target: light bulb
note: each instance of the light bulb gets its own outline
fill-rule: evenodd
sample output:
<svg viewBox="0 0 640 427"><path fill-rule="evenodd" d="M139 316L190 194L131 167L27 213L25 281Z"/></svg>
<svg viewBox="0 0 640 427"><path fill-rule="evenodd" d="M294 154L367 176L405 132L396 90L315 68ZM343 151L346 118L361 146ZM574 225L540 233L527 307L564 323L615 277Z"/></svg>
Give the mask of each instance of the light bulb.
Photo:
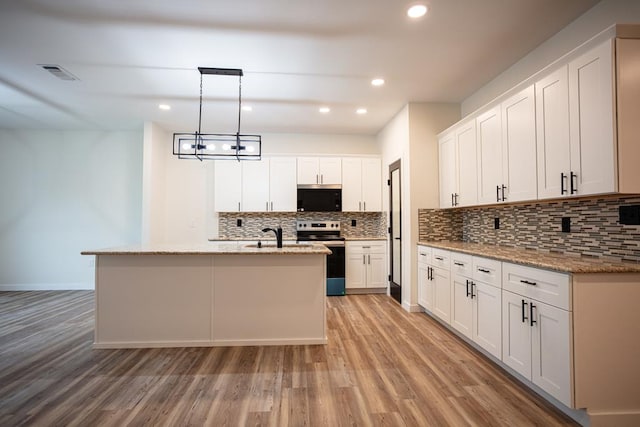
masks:
<svg viewBox="0 0 640 427"><path fill-rule="evenodd" d="M207 144L206 146L206 150L213 151L214 151L216 147L215 146L214 144Z"/></svg>
<svg viewBox="0 0 640 427"><path fill-rule="evenodd" d="M366 114L367 113L367 109L365 108L358 108L356 111L357 114L362 115Z"/></svg>
<svg viewBox="0 0 640 427"><path fill-rule="evenodd" d="M423 16L427 13L427 9L426 5L418 4L411 7L407 10L407 14L409 17L414 19L419 18Z"/></svg>
<svg viewBox="0 0 640 427"><path fill-rule="evenodd" d="M194 148L192 144L188 143L183 143L182 145L182 149L185 150L189 150L193 148Z"/></svg>
<svg viewBox="0 0 640 427"><path fill-rule="evenodd" d="M328 107L320 107L319 110L319 112L325 114L330 112L330 108Z"/></svg>
<svg viewBox="0 0 640 427"><path fill-rule="evenodd" d="M255 151L255 148L252 146L250 146L246 148L247 153L248 152L252 152L251 153Z"/></svg>
<svg viewBox="0 0 640 427"><path fill-rule="evenodd" d="M372 85L375 86L380 86L384 85L385 81L384 79L380 78L374 78L371 82Z"/></svg>
<svg viewBox="0 0 640 427"><path fill-rule="evenodd" d="M228 144L223 144L222 149L226 151L230 150L231 146Z"/></svg>

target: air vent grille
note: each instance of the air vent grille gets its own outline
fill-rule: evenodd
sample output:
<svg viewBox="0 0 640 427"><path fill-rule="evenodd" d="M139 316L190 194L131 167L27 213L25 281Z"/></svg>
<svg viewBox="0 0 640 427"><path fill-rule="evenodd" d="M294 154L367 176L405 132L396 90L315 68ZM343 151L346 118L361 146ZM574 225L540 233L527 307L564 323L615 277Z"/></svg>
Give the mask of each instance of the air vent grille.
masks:
<svg viewBox="0 0 640 427"><path fill-rule="evenodd" d="M78 78L69 72L58 65L50 64L39 64L42 68L50 73L54 76L62 80L69 81L75 81L79 80Z"/></svg>

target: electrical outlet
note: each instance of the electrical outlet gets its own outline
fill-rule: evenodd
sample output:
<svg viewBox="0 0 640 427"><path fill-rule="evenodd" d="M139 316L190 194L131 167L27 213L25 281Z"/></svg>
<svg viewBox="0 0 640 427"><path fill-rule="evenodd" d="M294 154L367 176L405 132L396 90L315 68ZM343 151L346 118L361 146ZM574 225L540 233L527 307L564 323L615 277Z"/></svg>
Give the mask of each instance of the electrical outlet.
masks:
<svg viewBox="0 0 640 427"><path fill-rule="evenodd" d="M619 220L620 224L629 225L640 225L640 205L634 205L630 206L619 206Z"/></svg>
<svg viewBox="0 0 640 427"><path fill-rule="evenodd" d="M500 219L498 218L494 218L494 229L499 229L500 227Z"/></svg>
<svg viewBox="0 0 640 427"><path fill-rule="evenodd" d="M242 219L237 219L236 224L237 227L242 227Z"/></svg>
<svg viewBox="0 0 640 427"><path fill-rule="evenodd" d="M351 226L354 227L356 226L357 222L355 219L352 219L351 222Z"/></svg>
<svg viewBox="0 0 640 427"><path fill-rule="evenodd" d="M561 222L561 231L565 233L569 233L570 232L571 224L570 217L562 217Z"/></svg>

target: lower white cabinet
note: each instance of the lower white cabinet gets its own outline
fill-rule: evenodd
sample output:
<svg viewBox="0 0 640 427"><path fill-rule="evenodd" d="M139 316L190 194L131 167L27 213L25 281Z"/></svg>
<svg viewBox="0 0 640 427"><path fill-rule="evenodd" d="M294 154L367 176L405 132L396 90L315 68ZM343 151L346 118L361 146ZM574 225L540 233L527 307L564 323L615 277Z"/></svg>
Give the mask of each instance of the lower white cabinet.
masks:
<svg viewBox="0 0 640 427"><path fill-rule="evenodd" d="M429 266L431 257L431 248L419 245L418 248L418 261L417 259L418 273L417 279L418 285L418 304L427 310L432 311L433 307L433 291L431 278L431 267Z"/></svg>
<svg viewBox="0 0 640 427"><path fill-rule="evenodd" d="M387 284L386 263L386 242L382 241L347 241L345 244L345 288L350 289L375 288L386 288Z"/></svg>
<svg viewBox="0 0 640 427"><path fill-rule="evenodd" d="M450 271L443 268L432 268L431 274L433 286L433 314L439 317L443 321L450 324L451 314L451 294Z"/></svg>
<svg viewBox="0 0 640 427"><path fill-rule="evenodd" d="M518 276L523 284L527 286L521 293L515 293L506 289L502 290L503 331L502 336L503 347L502 352L502 361L507 365L567 406L572 407L572 382L571 378L572 364L571 312L566 309L532 298L532 294L547 296L539 292L538 285L552 272L503 263L504 278ZM551 273L556 275L555 288L566 288L568 294L569 280L567 274ZM557 300L552 295L551 300Z"/></svg>

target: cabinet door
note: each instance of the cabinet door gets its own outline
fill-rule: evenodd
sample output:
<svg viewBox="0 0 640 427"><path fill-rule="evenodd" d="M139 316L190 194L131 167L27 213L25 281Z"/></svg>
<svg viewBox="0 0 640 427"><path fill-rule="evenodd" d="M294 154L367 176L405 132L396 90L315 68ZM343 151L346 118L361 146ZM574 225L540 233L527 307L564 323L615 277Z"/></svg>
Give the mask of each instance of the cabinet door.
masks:
<svg viewBox="0 0 640 427"><path fill-rule="evenodd" d="M535 200L537 196L537 179L535 109L535 95L534 86L530 86L503 102L501 107L502 115L503 184L506 188L503 195L505 200L510 202L526 200Z"/></svg>
<svg viewBox="0 0 640 427"><path fill-rule="evenodd" d="M433 314L439 317L440 319L449 324L450 320L451 307L450 272L441 268L433 268L433 289L434 297Z"/></svg>
<svg viewBox="0 0 640 427"><path fill-rule="evenodd" d="M476 120L477 134L477 152L478 164L477 168L478 186L478 203L495 203L498 201L496 193L496 187L502 185L503 156L502 155L502 133L500 107L498 106L480 115Z"/></svg>
<svg viewBox="0 0 640 427"><path fill-rule="evenodd" d="M263 212L269 210L269 162L267 158L260 161L247 161L243 162L242 171L242 208L243 212Z"/></svg>
<svg viewBox="0 0 640 427"><path fill-rule="evenodd" d="M457 175L456 169L455 140L455 133L444 135L439 141L439 184L440 208L447 208L452 207L454 201L453 196L457 191L456 175Z"/></svg>
<svg viewBox="0 0 640 427"><path fill-rule="evenodd" d="M241 209L241 192L242 172L241 163L234 161L216 161L214 168L214 210L218 212L239 212Z"/></svg>
<svg viewBox="0 0 640 427"><path fill-rule="evenodd" d="M500 360L502 352L502 335L501 290L493 286L479 282L475 282L473 289L473 326L472 337L473 341Z"/></svg>
<svg viewBox="0 0 640 427"><path fill-rule="evenodd" d="M613 101L613 60L612 41L608 41L569 63L569 87L571 166L571 172L577 175L577 194L582 195L613 192L617 190L615 167L615 146L613 124L614 120Z"/></svg>
<svg viewBox="0 0 640 427"><path fill-rule="evenodd" d="M472 324L473 320L471 292L471 286L469 278L459 275L453 275L451 282L451 326L467 337L471 339L473 327Z"/></svg>
<svg viewBox="0 0 640 427"><path fill-rule="evenodd" d="M569 194L570 153L569 132L569 104L568 81L568 67L564 66L535 84L536 112L536 131L538 183L538 199L561 197Z"/></svg>
<svg viewBox="0 0 640 427"><path fill-rule="evenodd" d="M359 245L351 245L347 242L345 253L345 288L366 288L366 259L361 246Z"/></svg>
<svg viewBox="0 0 640 427"><path fill-rule="evenodd" d="M382 211L382 184L381 159L374 159L364 158L362 161L362 193L363 211L374 212L378 212Z"/></svg>
<svg viewBox="0 0 640 427"><path fill-rule="evenodd" d="M532 363L531 356L531 334L532 329L529 323L529 300L516 294L502 290L502 361L527 379L531 379L531 369Z"/></svg>
<svg viewBox="0 0 640 427"><path fill-rule="evenodd" d="M546 304L537 302L532 300L533 308L533 315L536 322L533 330L532 345L532 382L568 406L572 407L571 372L571 355L570 316L569 312Z"/></svg>
<svg viewBox="0 0 640 427"><path fill-rule="evenodd" d="M319 159L316 157L297 157L297 184L302 184L306 185L313 184L319 184Z"/></svg>
<svg viewBox="0 0 640 427"><path fill-rule="evenodd" d="M325 184L338 185L342 184L342 158L327 158L321 157L318 162L319 164L318 173L319 171L319 184Z"/></svg>
<svg viewBox="0 0 640 427"><path fill-rule="evenodd" d="M297 208L296 175L296 159L292 157L284 158L270 158L269 175L269 183L270 211L295 212Z"/></svg>
<svg viewBox="0 0 640 427"><path fill-rule="evenodd" d="M367 259L367 275L366 279L368 288L387 288L386 259L386 255L383 253L371 253L366 255Z"/></svg>
<svg viewBox="0 0 640 427"><path fill-rule="evenodd" d="M362 163L360 158L344 158L342 161L342 211L349 212L357 212L362 210Z"/></svg>
<svg viewBox="0 0 640 427"><path fill-rule="evenodd" d="M457 167L455 168L456 172L457 191L456 206L468 206L477 204L478 192L476 138L476 124L474 119L462 125L456 133L456 147L455 151Z"/></svg>
<svg viewBox="0 0 640 427"><path fill-rule="evenodd" d="M418 265L418 304L427 310L432 311L433 292L433 288L431 282L429 278L429 268L426 264L420 263Z"/></svg>

